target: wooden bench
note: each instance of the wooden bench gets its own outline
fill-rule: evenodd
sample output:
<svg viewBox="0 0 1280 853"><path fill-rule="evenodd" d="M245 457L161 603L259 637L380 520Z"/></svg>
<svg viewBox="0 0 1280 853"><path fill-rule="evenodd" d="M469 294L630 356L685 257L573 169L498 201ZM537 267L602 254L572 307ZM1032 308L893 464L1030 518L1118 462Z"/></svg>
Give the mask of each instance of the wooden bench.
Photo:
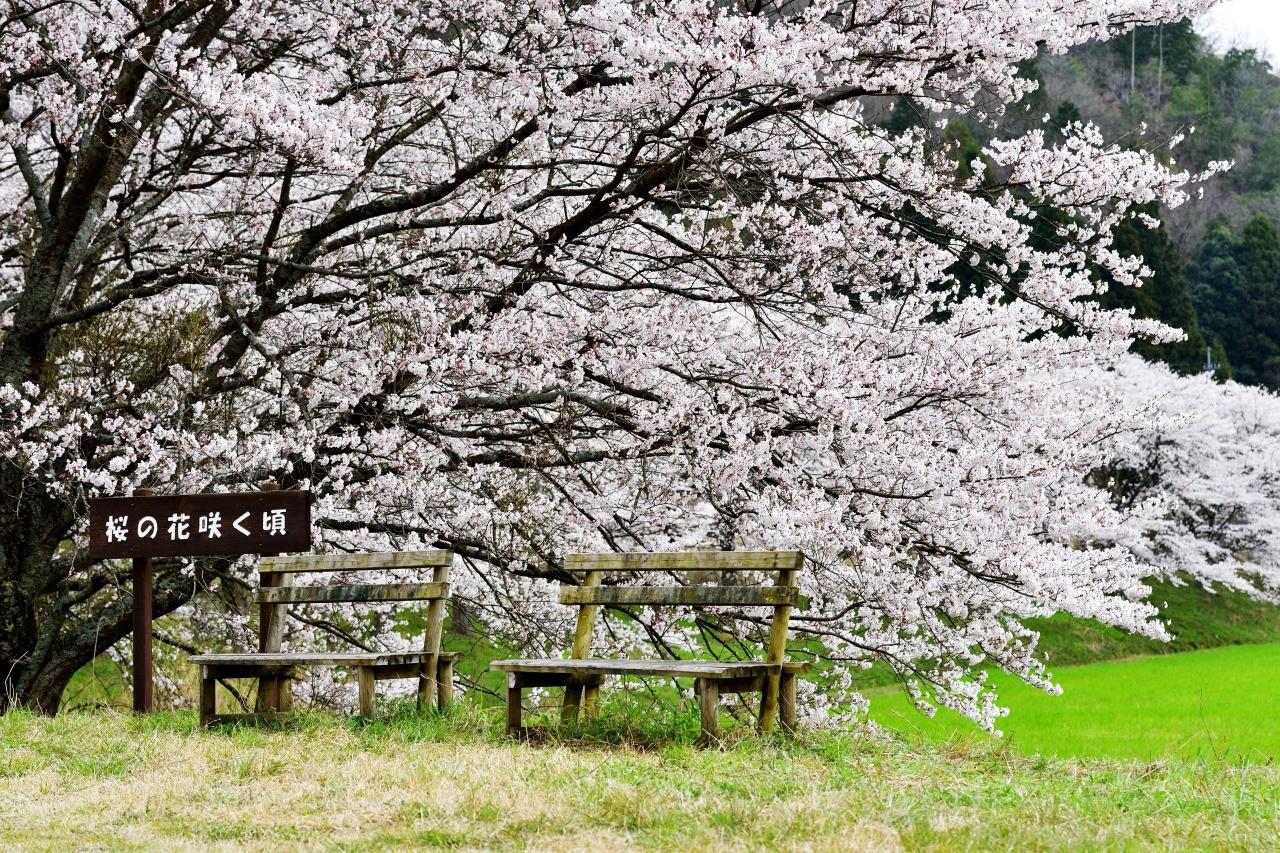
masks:
<svg viewBox="0 0 1280 853"><path fill-rule="evenodd" d="M292 710L290 683L306 667L348 667L356 670L360 716L374 717L374 687L378 680L418 678L418 704L447 709L452 700L453 664L462 654L439 651L446 603L449 596L448 574L454 557L450 551L426 551L344 555L269 557L260 562L260 585L255 597L261 608L259 653L193 655L190 660L201 667L200 721L202 725L239 721L258 722L278 718ZM406 653L356 652L322 653L281 653L287 605L298 603L360 603L389 601L429 601L426 617L427 627L423 651ZM293 576L304 573L401 570L432 568L432 581L427 583L292 585ZM216 714L216 682L228 678L257 678L259 683L255 714Z"/></svg>
<svg viewBox="0 0 1280 853"><path fill-rule="evenodd" d="M796 718L796 675L811 670L810 664L784 661L790 613L799 598L794 579L803 565L803 553L794 552L732 552L571 554L566 561L566 570L584 574L583 584L562 586L559 602L580 607L570 659L496 660L489 668L507 672L507 729L512 736L527 733L522 724L523 689L531 687L563 686L565 690L561 719L566 723L575 720L580 703L593 714L600 684L608 674L695 679L695 692L700 698L702 740L706 743L718 738L718 703L721 693L762 693L759 721L760 733L769 733L778 717L784 730L794 731ZM597 610L601 605L620 609L635 605L773 606L773 612L765 661L724 662L697 660L590 660L591 639ZM704 572L777 571L777 586L650 586L600 585L606 572Z"/></svg>

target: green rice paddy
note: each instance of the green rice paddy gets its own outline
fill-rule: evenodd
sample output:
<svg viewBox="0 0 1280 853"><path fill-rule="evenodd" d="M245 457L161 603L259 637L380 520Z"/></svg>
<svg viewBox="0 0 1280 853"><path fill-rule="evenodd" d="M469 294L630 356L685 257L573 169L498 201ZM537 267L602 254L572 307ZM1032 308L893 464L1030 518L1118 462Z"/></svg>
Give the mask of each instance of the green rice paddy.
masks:
<svg viewBox="0 0 1280 853"><path fill-rule="evenodd" d="M1002 704L1012 712L997 724L1012 747L1023 753L1059 757L1155 760L1164 758L1257 763L1270 763L1280 750L1280 644L1241 646L1060 668L1053 675L1064 691L1061 696L1051 696L1006 675L992 674ZM903 692L891 691L872 696L872 718L886 728L909 732L917 731L935 739L964 738L979 730L969 721L943 708L931 719L916 711Z"/></svg>

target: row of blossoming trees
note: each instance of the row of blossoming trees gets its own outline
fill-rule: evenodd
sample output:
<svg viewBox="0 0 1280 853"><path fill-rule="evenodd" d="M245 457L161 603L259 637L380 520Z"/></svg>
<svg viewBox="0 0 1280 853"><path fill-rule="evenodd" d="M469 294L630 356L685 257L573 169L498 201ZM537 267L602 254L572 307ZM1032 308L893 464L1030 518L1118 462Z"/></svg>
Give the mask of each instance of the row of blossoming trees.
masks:
<svg viewBox="0 0 1280 853"><path fill-rule="evenodd" d="M863 0L859 2L454 0L274 2L259 0L5 0L0 27L0 672L10 702L53 710L74 671L128 633L123 565L88 559L82 532L86 498L152 487L166 492L250 489L269 479L315 493L319 546L338 549L449 547L466 559L454 593L484 631L523 648L558 644L565 617L546 594L568 551L697 547L803 547L815 567L802 580L811 605L793 623L844 670L883 658L988 727L999 711L974 668L993 663L1034 684L1051 684L1019 617L1061 611L1152 635L1162 632L1143 596L1148 556L1235 582L1238 518L1200 522L1200 495L1188 487L1170 513L1141 497L1117 503L1100 468L1139 452L1149 412L1131 398L1155 368L1107 372L1135 337L1176 334L1092 302L1098 269L1128 287L1143 271L1110 248L1108 231L1137 204L1183 204L1193 177L1175 170L1166 148L1125 150L1076 125L1058 145L1036 132L990 145L991 172L959 180L953 154L931 129L885 130L889 96L911 96L939 116L958 111L993 125L1028 91L1020 60L1203 10L1211 0ZM156 613L190 609L202 642L235 641L243 625L211 604L252 582L247 564L205 560L159 567ZM620 626L616 642L687 643L696 621ZM1052 240L1029 240L1041 212L1053 209ZM1255 513L1253 483L1233 482L1243 514ZM295 640L324 643L326 625L311 619ZM355 627L389 637L389 620Z"/></svg>

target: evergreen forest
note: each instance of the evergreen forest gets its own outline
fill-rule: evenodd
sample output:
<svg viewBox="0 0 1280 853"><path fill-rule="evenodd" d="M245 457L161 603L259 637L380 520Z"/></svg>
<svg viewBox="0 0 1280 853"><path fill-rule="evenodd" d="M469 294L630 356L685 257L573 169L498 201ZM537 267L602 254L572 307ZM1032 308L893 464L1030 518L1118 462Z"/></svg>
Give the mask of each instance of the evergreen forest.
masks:
<svg viewBox="0 0 1280 853"><path fill-rule="evenodd" d="M1212 370L1216 376L1280 391L1280 147L1280 81L1268 61L1253 50L1216 47L1198 35L1187 20L1171 25L1139 28L1116 40L1082 46L1060 56L1042 55L1023 69L1041 85L1003 120L1009 134L1040 126L1051 141L1060 141L1073 122L1089 122L1123 145L1151 150L1167 161L1197 173L1216 161L1230 162L1231 168L1192 190L1202 196L1174 211L1147 205L1115 233L1115 247L1126 256L1140 255L1152 275L1140 289L1117 286L1101 297L1107 307L1130 307L1138 317L1158 319L1187 333L1184 341L1163 344L1137 342L1134 350L1183 374ZM970 177L986 140L980 124L952 115L941 135L959 164L959 178ZM900 101L884 113L883 124L896 131L913 124L928 128L930 119L917 103ZM1149 217L1161 223L1154 230L1142 222Z"/></svg>

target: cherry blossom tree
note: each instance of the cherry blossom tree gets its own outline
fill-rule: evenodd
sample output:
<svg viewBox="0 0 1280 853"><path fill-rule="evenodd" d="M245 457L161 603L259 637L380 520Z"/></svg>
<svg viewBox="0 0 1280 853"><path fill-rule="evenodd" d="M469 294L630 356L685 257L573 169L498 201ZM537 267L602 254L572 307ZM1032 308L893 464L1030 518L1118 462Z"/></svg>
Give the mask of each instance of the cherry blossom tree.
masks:
<svg viewBox="0 0 1280 853"><path fill-rule="evenodd" d="M1221 585L1275 600L1280 584L1280 399L1269 391L1233 382L1217 383L1208 375L1181 378L1165 367L1128 356L1118 362L1113 372L1092 375L1085 381L1118 394L1145 421L1145 428L1117 445L1116 456L1092 478L1109 489L1118 510L1133 513L1134 533L1125 542L1157 574L1180 572L1209 587Z"/></svg>
<svg viewBox="0 0 1280 853"><path fill-rule="evenodd" d="M1137 558L1124 546L1073 549L1081 534L1105 542L1128 522L1086 478L1134 417L1118 398L1047 377L1107 366L1135 337L1176 333L1091 302L1099 267L1120 287L1138 283L1141 267L1111 249L1109 230L1142 203L1182 204L1190 181L1158 141L1137 151L1110 144L1091 126L999 136L961 178L940 126L958 112L996 128L1033 85L1017 75L1021 60L1207 9L1212 0L863 0L859 2L451 0L285 3L256 0L7 0L0 24L0 307L0 671L12 702L52 711L74 670L128 634L121 564L88 559L83 531L86 498L150 487L163 493L254 488L268 479L315 493L319 548L449 547L466 559L454 593L478 626L518 648L558 647L567 614L550 602L571 550L802 547L810 558L796 630L820 641L837 668L830 703L847 707L847 671L879 658L990 728L999 712L976 667L993 663L1034 684L1052 686L1018 617L1062 611L1159 636ZM160 566L154 610L168 614L208 589L228 596L248 582L245 565L217 560ZM616 640L679 648L708 623L695 617L617 622ZM897 99L912 98L937 124L889 130ZM1031 239L1041 214L1052 207L1051 241ZM323 641L323 623L312 618L297 641Z"/></svg>

